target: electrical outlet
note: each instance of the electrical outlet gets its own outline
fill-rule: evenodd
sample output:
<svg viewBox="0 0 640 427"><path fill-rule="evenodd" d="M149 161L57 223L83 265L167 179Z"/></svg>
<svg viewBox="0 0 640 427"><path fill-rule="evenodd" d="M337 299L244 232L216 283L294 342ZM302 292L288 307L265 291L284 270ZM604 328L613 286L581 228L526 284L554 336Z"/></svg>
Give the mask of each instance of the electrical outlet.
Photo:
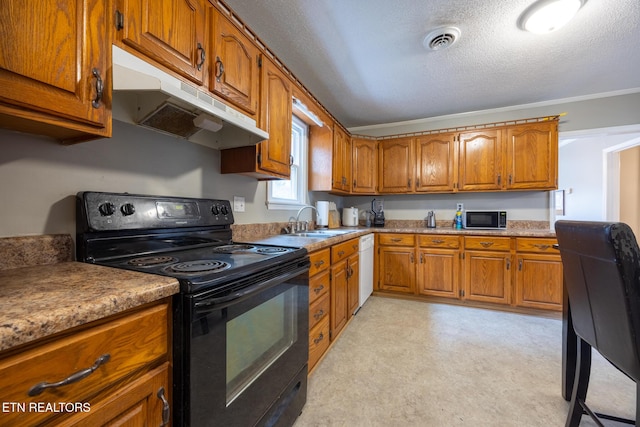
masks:
<svg viewBox="0 0 640 427"><path fill-rule="evenodd" d="M463 203L457 203L456 206L456 211L463 211Z"/></svg>
<svg viewBox="0 0 640 427"><path fill-rule="evenodd" d="M234 202L233 209L236 212L244 212L245 210L245 198L240 196L234 196L233 201Z"/></svg>

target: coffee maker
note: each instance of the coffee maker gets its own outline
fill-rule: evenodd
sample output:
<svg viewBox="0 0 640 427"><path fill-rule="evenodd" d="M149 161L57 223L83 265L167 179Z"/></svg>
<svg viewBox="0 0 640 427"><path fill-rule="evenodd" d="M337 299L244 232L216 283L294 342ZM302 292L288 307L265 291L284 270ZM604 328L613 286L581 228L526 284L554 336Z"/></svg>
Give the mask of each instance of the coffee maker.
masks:
<svg viewBox="0 0 640 427"><path fill-rule="evenodd" d="M379 199L372 199L372 211L374 216L373 221L373 227L384 227L385 221L383 207L383 200Z"/></svg>

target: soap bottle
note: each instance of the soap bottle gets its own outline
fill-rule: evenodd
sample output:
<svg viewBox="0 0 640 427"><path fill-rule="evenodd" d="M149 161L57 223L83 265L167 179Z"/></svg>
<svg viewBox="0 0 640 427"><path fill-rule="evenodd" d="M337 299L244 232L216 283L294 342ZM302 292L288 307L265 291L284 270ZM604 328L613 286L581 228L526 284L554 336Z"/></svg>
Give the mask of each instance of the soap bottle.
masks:
<svg viewBox="0 0 640 427"><path fill-rule="evenodd" d="M459 210L456 211L455 220L455 228L458 229L462 229L462 212Z"/></svg>

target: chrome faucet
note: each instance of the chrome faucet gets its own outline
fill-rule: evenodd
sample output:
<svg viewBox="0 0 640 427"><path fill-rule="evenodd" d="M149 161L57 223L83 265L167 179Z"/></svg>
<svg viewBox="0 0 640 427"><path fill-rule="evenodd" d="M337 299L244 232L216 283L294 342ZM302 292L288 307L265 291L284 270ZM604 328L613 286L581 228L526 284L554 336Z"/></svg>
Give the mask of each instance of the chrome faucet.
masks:
<svg viewBox="0 0 640 427"><path fill-rule="evenodd" d="M312 209L316 211L316 215L319 215L319 213L315 206L310 205L306 205L299 209L299 210L296 215L295 219L296 223L296 227L299 231L300 227L300 224L299 217L301 213L304 209L308 208ZM308 221L305 221L305 228L304 232L308 230Z"/></svg>

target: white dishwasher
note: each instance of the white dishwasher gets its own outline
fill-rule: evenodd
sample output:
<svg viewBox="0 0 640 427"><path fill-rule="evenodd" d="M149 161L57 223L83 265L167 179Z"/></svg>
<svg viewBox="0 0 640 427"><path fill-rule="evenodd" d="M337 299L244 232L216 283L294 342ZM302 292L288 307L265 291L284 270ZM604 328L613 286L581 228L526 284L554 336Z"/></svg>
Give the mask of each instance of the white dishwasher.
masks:
<svg viewBox="0 0 640 427"><path fill-rule="evenodd" d="M368 297L372 294L373 288L373 269L374 247L374 234L370 234L360 237L359 244L359 306L356 312L362 307Z"/></svg>

